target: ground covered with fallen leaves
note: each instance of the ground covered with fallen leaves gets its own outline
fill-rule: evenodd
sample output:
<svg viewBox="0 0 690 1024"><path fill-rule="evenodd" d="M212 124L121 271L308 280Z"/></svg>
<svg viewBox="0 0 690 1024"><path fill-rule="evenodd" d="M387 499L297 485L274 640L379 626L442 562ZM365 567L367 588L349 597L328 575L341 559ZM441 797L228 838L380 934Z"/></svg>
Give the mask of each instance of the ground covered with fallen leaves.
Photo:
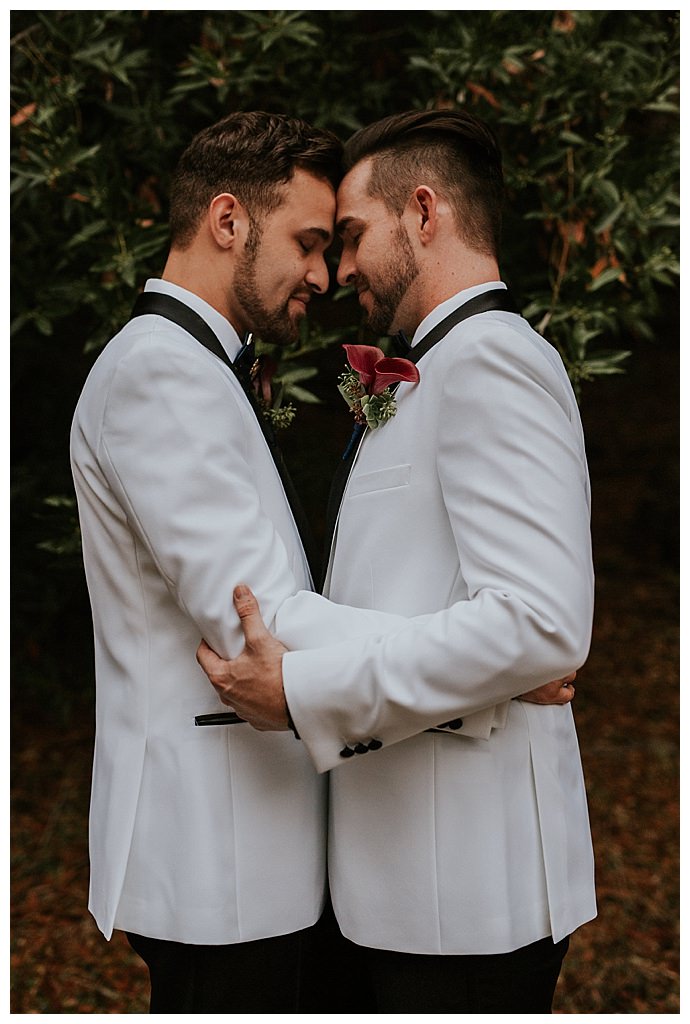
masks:
<svg viewBox="0 0 690 1024"><path fill-rule="evenodd" d="M596 386L596 405L584 403L584 418L589 440L594 499L594 529L597 570L597 607L591 655L578 677L575 710L588 790L596 856L599 917L574 935L553 1005L556 1013L679 1013L679 919L678 581L673 546L678 528L672 512L674 493L675 407L664 383L676 379L673 359L658 353L622 385ZM88 877L87 816L92 748L92 704L88 698L63 721L36 718L18 706L13 726L12 819L12 973L11 1008L14 1013L135 1013L147 1010L147 973L120 934L107 944L86 911ZM324 433L314 430L314 463Z"/></svg>

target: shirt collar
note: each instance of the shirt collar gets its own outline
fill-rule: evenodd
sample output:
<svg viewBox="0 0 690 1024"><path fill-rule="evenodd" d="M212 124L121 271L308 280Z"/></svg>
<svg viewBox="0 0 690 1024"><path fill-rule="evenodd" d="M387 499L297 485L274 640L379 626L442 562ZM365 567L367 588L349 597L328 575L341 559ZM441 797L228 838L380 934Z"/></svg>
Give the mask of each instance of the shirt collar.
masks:
<svg viewBox="0 0 690 1024"><path fill-rule="evenodd" d="M506 289L506 285L500 281L492 281L470 287L457 293L434 308L417 327L411 342L412 346L420 341L439 323L450 313L476 296L495 289Z"/></svg>
<svg viewBox="0 0 690 1024"><path fill-rule="evenodd" d="M216 335L232 362L241 348L241 342L237 333L229 321L220 313L204 300L194 293L180 286L161 279L150 279L146 281L145 292L156 292L172 296L185 304L203 318Z"/></svg>

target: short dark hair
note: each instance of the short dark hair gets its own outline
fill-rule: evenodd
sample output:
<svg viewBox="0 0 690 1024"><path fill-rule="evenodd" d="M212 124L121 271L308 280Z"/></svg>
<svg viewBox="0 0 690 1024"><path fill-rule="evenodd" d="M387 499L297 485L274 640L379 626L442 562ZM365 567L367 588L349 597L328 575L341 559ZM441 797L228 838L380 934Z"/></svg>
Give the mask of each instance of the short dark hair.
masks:
<svg viewBox="0 0 690 1024"><path fill-rule="evenodd" d="M333 133L312 126L298 118L256 111L233 113L197 134L182 155L173 176L170 193L170 231L172 244L184 248L193 240L202 217L214 197L224 192L235 194L246 208L254 227L266 213L279 207L284 198L280 186L289 183L297 167L331 183L336 190L342 173L342 145Z"/></svg>
<svg viewBox="0 0 690 1024"><path fill-rule="evenodd" d="M407 111L387 117L355 133L344 146L345 172L366 158L373 158L368 194L382 200L397 216L401 215L415 187L425 178L451 203L458 232L468 245L485 254L497 257L500 244L503 198L503 177L501 152L495 136L487 124L464 110Z"/></svg>

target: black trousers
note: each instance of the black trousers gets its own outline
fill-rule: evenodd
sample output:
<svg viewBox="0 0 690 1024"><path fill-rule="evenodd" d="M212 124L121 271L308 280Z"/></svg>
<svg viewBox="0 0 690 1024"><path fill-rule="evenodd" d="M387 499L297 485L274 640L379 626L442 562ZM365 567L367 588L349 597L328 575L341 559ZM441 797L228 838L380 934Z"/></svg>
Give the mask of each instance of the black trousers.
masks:
<svg viewBox="0 0 690 1024"><path fill-rule="evenodd" d="M298 1012L302 962L306 931L249 942L225 945L194 945L156 939L127 933L129 943L148 966L151 983L150 1013Z"/></svg>
<svg viewBox="0 0 690 1024"><path fill-rule="evenodd" d="M309 937L302 1007L304 1012L359 1013L409 1012L428 1013L458 1012L463 1013L551 1013L554 992L569 942L568 937L555 945L550 937L508 953L485 955L423 955L371 949L351 943L342 936L331 910L327 910Z"/></svg>
<svg viewBox="0 0 690 1024"><path fill-rule="evenodd" d="M224 946L190 945L127 934L131 945L148 965L151 981L151 1013L249 1012L378 1013L391 1012L550 1013L554 992L569 939L554 944L549 937L506 954L467 956L413 954L371 949L352 943L342 936L330 906L314 928L290 935Z"/></svg>
<svg viewBox="0 0 690 1024"><path fill-rule="evenodd" d="M555 945L550 937L508 953L500 954L455 956L420 955L368 949L367 957L371 982L373 986L377 1012L474 1013L551 1013L553 997L563 959L567 950L568 938Z"/></svg>

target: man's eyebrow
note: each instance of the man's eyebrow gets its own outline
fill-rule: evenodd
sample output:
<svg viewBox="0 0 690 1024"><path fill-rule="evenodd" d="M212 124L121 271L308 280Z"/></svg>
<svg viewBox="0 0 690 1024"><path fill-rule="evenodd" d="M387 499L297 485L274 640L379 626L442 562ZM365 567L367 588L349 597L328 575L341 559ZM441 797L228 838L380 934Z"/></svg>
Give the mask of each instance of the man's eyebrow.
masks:
<svg viewBox="0 0 690 1024"><path fill-rule="evenodd" d="M336 224L335 228L337 235L343 235L350 225L356 218L352 216L345 216L339 220Z"/></svg>
<svg viewBox="0 0 690 1024"><path fill-rule="evenodd" d="M331 232L321 227L311 227L303 229L302 233L307 234L316 235L324 241L329 242L332 240L333 236Z"/></svg>

